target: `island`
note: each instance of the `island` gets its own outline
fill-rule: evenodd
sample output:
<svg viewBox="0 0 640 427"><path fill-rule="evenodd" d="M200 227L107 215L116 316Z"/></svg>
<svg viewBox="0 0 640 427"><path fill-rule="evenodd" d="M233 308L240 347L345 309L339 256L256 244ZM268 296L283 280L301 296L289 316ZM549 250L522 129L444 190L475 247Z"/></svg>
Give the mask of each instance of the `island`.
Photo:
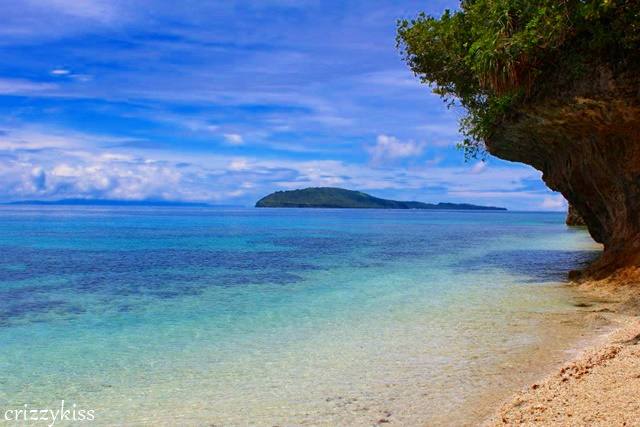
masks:
<svg viewBox="0 0 640 427"><path fill-rule="evenodd" d="M362 192L332 187L315 187L288 191L278 191L270 194L261 199L254 206L258 208L347 208L370 209L414 209L437 210L477 210L506 211L507 209L502 207L484 206L462 203L440 203L434 204L415 201L398 201L378 198Z"/></svg>

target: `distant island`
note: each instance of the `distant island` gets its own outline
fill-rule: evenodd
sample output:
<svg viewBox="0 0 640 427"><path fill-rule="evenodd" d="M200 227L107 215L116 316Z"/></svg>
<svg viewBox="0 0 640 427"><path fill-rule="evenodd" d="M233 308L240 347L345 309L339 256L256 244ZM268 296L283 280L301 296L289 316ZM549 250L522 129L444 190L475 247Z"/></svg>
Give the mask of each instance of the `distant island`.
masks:
<svg viewBox="0 0 640 427"><path fill-rule="evenodd" d="M414 201L397 201L378 198L362 192L330 187L316 187L289 191L279 191L272 193L258 201L255 206L259 208L352 208L385 209L414 209L437 210L479 210L506 211L506 208L489 206L482 206L470 204L444 203L433 204Z"/></svg>
<svg viewBox="0 0 640 427"><path fill-rule="evenodd" d="M52 205L75 206L145 206L168 207L178 206L191 207L211 207L215 206L206 203L174 201L154 200L123 200L101 199L62 199L53 201L43 200L31 200L10 202L4 204L11 205Z"/></svg>

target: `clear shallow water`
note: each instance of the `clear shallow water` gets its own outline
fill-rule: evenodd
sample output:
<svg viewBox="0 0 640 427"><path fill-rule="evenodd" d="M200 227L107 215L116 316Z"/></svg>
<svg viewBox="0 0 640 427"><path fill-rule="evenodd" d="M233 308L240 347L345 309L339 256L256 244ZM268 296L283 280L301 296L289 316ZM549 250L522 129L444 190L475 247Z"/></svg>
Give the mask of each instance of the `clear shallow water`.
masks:
<svg viewBox="0 0 640 427"><path fill-rule="evenodd" d="M25 402L34 407L56 407L61 399L96 411L96 423L142 425L185 423L199 425L371 425L384 418L398 425L468 423L487 413L487 403L494 404L544 366L560 358L567 343L580 333L580 315L571 290L557 284L567 273L598 253L586 233L565 228L562 214L525 213L346 210L284 210L177 208L0 207L0 408L21 407Z"/></svg>

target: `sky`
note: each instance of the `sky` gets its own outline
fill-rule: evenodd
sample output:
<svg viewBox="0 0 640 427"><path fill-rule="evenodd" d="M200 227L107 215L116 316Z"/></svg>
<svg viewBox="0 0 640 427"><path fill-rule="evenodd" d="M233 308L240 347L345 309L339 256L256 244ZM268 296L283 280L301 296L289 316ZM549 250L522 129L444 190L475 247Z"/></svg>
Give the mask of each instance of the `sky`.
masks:
<svg viewBox="0 0 640 427"><path fill-rule="evenodd" d="M456 6L456 1L274 0L165 1L129 0L0 0L3 12L0 17L0 187L0 202L81 198L192 201L249 206L271 191L320 186L332 186L364 191L379 197L430 202L462 202L502 206L517 210L563 210L567 206L562 196L547 189L535 169L489 157L485 161L467 160L455 144L460 141L457 122L463 112L451 110L407 69L395 45L396 20L425 12L435 14Z"/></svg>

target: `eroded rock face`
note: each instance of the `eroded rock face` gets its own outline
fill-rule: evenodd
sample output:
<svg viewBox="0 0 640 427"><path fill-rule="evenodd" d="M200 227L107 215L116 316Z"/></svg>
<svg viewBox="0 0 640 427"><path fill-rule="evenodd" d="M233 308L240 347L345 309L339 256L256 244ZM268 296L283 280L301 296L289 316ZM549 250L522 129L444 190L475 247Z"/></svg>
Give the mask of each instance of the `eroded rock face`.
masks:
<svg viewBox="0 0 640 427"><path fill-rule="evenodd" d="M638 73L614 74L610 69L601 67L594 71L592 80L576 82L566 91L536 101L503 123L487 143L488 152L504 159L526 163L543 172L543 180L551 189L561 192L583 219L592 237L604 245L604 255L587 270L588 275L605 276L620 268L640 264L640 77Z"/></svg>
<svg viewBox="0 0 640 427"><path fill-rule="evenodd" d="M586 226L586 225L583 219L577 211L572 205L569 205L568 210L566 221L567 226Z"/></svg>

